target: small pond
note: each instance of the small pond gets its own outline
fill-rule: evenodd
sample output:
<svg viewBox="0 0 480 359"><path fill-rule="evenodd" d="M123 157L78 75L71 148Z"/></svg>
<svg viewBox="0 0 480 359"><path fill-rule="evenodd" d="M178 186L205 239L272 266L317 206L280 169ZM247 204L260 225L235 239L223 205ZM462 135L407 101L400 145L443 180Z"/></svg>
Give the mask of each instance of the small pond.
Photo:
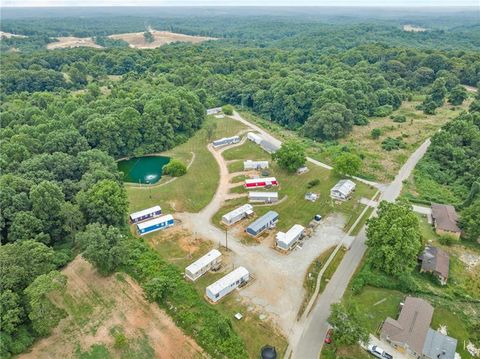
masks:
<svg viewBox="0 0 480 359"><path fill-rule="evenodd" d="M145 156L143 157L133 158L126 160L122 160L118 162L118 168L124 175L122 181L139 184L152 184L156 183L161 179L163 166L164 166L170 161L170 157L160 156Z"/></svg>

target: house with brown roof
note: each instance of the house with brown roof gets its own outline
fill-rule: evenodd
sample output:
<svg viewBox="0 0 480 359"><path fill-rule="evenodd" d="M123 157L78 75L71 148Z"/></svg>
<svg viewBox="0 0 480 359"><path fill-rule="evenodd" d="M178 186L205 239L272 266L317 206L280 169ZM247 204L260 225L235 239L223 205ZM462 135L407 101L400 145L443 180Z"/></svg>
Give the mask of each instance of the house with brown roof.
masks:
<svg viewBox="0 0 480 359"><path fill-rule="evenodd" d="M434 274L439 280L442 285L446 285L447 283L449 271L449 254L439 248L431 246L426 246L423 252L419 257L421 264L420 272L425 272Z"/></svg>
<svg viewBox="0 0 480 359"><path fill-rule="evenodd" d="M421 358L423 349L432 318L434 309L428 302L422 299L408 296L403 305L399 316L397 320L389 317L383 323L380 333L380 338L391 345L400 352L411 355L415 358Z"/></svg>
<svg viewBox="0 0 480 359"><path fill-rule="evenodd" d="M435 230L438 235L449 235L459 240L461 233L461 229L457 226L458 216L454 207L450 205L436 204L432 203L431 207L432 211L432 220Z"/></svg>

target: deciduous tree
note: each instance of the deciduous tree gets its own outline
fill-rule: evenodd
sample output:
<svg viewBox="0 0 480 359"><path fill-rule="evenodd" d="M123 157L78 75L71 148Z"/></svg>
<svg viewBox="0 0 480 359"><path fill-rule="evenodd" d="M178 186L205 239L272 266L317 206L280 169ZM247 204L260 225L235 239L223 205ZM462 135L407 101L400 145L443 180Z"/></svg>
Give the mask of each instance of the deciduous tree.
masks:
<svg viewBox="0 0 480 359"><path fill-rule="evenodd" d="M285 141L282 145L278 151L271 156L277 162L279 166L291 172L293 172L305 164L306 160L305 151L304 147L298 142L294 141Z"/></svg>

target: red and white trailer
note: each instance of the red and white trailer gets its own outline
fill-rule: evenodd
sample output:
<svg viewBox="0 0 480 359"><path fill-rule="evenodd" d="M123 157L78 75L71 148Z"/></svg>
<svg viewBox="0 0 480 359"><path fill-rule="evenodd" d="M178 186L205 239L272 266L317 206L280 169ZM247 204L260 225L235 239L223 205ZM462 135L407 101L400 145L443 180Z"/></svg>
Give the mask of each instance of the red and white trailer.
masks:
<svg viewBox="0 0 480 359"><path fill-rule="evenodd" d="M273 177L269 177L265 178L261 178L249 179L245 180L245 188L260 188L265 187L278 186L278 181Z"/></svg>

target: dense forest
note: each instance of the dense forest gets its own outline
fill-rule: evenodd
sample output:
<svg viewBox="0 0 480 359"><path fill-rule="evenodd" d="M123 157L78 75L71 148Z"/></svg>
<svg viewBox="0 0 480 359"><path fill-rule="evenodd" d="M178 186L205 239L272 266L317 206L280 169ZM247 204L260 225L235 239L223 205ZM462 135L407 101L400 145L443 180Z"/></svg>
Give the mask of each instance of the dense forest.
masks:
<svg viewBox="0 0 480 359"><path fill-rule="evenodd" d="M207 305L190 286L181 280L181 274L140 240L131 238L126 225L127 197L114 159L164 151L187 140L204 122L205 108L228 103L248 108L265 118L320 141L334 140L346 135L356 126L366 125L370 116L386 116L415 94L427 95L423 110L432 112L446 101L463 103L460 84L475 86L480 80L480 53L474 49L479 30L466 19L463 26L449 32L434 22L429 23L436 31L416 34L404 33L398 26L386 24L388 19L364 25L365 17L348 26L333 24L276 14L272 19L243 17L210 19L184 16L172 17L171 21L148 19L152 26L179 32L215 36L222 39L198 45L173 44L149 51L124 48L91 49L87 48L47 51L42 47L56 36L68 35L103 37L114 32L143 31L145 19L140 25L137 18L105 17L100 26L97 19L76 20L66 17L29 19L11 17L2 22L2 30L29 35L26 39L2 39L2 50L15 45L22 51L4 53L0 59L1 172L0 216L1 312L0 356L5 357L25 351L37 337L49 334L64 314L47 300L50 292L61 290L65 284L59 270L81 251L104 275L120 269L132 275L144 288L150 300L158 302L188 334L192 335L212 357L246 358L245 346L232 328L229 320ZM478 209L479 147L479 99L472 103L471 113L462 115L436 136L424 166L435 168L435 181L457 187L467 214ZM435 162L447 162L449 170L443 173Z"/></svg>

